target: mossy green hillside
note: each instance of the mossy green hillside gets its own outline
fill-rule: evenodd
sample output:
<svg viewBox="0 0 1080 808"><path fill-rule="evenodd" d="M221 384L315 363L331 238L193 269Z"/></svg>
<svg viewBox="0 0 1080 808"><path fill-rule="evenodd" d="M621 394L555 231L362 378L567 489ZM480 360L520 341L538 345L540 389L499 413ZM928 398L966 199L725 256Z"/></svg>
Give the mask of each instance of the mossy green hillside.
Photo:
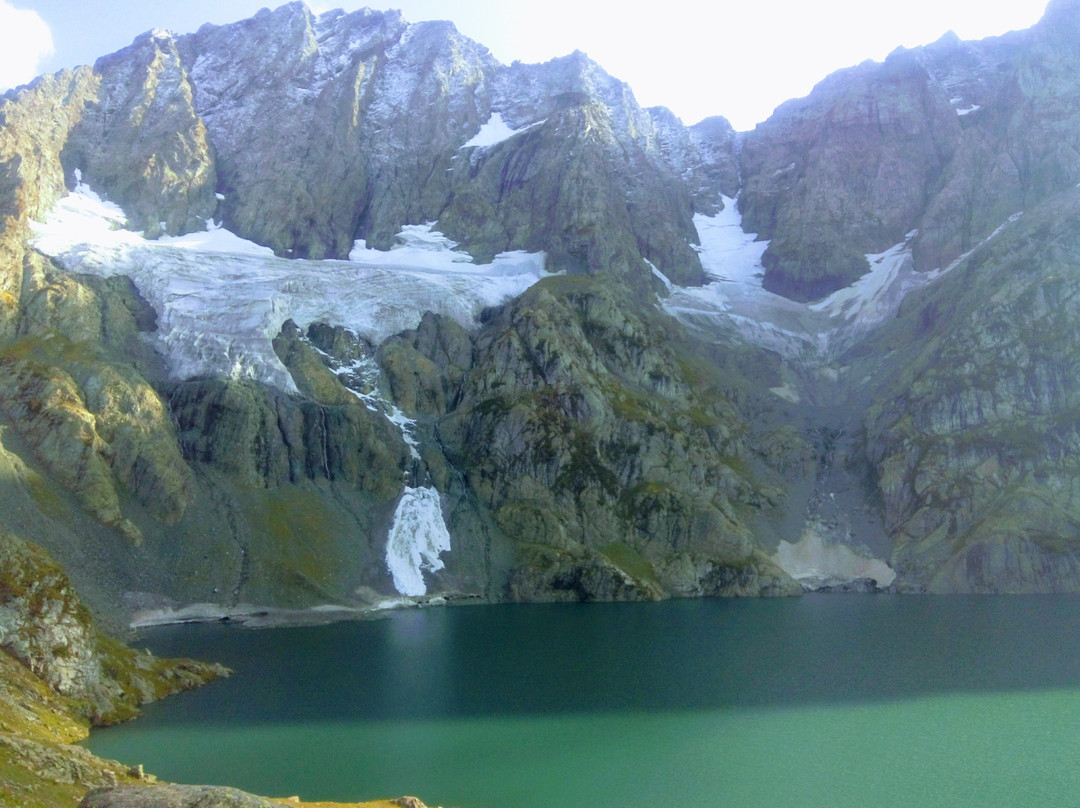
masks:
<svg viewBox="0 0 1080 808"><path fill-rule="evenodd" d="M1016 221L993 242L977 250L933 288L906 301L899 319L875 337L868 350L895 347L888 367L877 362L870 383L875 395L866 419L871 457L876 465L889 530L895 538L894 562L910 586L941 591L1071 590L1080 550L1080 506L1073 495L1080 468L1074 460L1080 444L1076 415L1080 408L1075 326L1080 248L1075 235L1080 206L1075 191L1054 198Z"/></svg>

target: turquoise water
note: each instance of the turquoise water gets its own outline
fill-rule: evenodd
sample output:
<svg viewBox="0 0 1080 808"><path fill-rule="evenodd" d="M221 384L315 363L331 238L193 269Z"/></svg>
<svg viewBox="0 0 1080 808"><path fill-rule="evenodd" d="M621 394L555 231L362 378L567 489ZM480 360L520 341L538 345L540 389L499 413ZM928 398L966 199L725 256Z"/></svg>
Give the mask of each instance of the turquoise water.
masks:
<svg viewBox="0 0 1080 808"><path fill-rule="evenodd" d="M1078 804L1080 792L1080 599L1067 597L953 598L878 596L813 596L795 600L679 601L656 604L474 607L403 612L372 622L258 632L217 625L154 630L141 638L157 652L219 659L237 670L232 679L154 705L134 724L96 732L88 745L99 754L139 764L168 780L228 784L268 795L300 794L306 799L359 800L409 793L448 808L548 808L584 804L597 808L687 804L725 806L1023 806Z"/></svg>

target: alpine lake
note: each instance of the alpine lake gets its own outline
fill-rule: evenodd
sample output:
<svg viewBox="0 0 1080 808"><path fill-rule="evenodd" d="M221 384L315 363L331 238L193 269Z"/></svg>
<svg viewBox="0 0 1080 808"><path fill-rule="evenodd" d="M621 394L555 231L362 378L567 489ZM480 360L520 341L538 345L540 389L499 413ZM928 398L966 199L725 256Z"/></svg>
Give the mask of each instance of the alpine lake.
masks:
<svg viewBox="0 0 1080 808"><path fill-rule="evenodd" d="M1080 801L1080 596L918 596L833 594L770 600L680 600L649 604L507 605L402 610L371 620L298 628L255 630L222 623L145 629L135 642L158 653L219 661L235 669L231 678L151 706L133 723L94 732L86 745L98 755L140 764L166 781L229 785L266 796L349 802L410 794L445 808L643 808L654 806L1059 806Z"/></svg>

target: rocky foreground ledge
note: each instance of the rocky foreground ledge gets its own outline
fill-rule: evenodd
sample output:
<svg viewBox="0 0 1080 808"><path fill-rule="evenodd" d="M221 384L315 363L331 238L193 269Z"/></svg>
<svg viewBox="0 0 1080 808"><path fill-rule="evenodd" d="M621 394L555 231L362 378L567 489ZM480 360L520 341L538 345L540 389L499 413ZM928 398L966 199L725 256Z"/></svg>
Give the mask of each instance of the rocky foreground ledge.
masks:
<svg viewBox="0 0 1080 808"><path fill-rule="evenodd" d="M141 705L179 691L198 687L229 673L224 667L188 660L158 658L147 652L138 652L99 632L63 570L41 548L0 530L0 808L59 808L72 805L90 789L136 782L144 776L139 769L97 757L74 743L86 737L91 726L115 723L137 716Z"/></svg>
<svg viewBox="0 0 1080 808"><path fill-rule="evenodd" d="M79 808L280 808L285 805L294 808L428 808L416 797L403 797L391 800L357 803L302 802L296 797L285 799L269 799L252 795L232 788L190 785L132 785L98 789L87 794L79 804Z"/></svg>
<svg viewBox="0 0 1080 808"><path fill-rule="evenodd" d="M408 796L389 801L343 804L301 802L298 797L272 800L221 787L161 784L139 767L97 757L75 743L85 738L93 725L111 724L137 716L140 705L176 692L198 687L229 673L223 666L182 659L165 659L131 649L98 631L88 609L83 605L65 573L44 550L11 533L0 531L0 808L61 808L78 804L87 808L328 808L427 808L420 800Z"/></svg>

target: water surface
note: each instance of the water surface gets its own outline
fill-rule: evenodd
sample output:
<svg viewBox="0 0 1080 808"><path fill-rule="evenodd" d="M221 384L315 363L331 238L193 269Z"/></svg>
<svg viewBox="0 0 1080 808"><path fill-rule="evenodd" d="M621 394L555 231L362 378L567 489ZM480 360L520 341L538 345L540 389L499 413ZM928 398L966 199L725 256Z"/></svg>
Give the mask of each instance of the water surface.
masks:
<svg viewBox="0 0 1080 808"><path fill-rule="evenodd" d="M233 678L152 706L133 724L94 733L89 745L96 753L143 765L166 780L228 784L266 795L300 794L307 799L358 800L409 793L448 808L551 808L582 803L597 808L687 804L746 806L1054 805L1074 802L1080 778L1080 599L1072 597L970 597L814 596L791 600L694 600L649 604L493 606L398 612L376 621L258 632L218 624L149 630L140 639L157 653L218 659L236 670Z"/></svg>

